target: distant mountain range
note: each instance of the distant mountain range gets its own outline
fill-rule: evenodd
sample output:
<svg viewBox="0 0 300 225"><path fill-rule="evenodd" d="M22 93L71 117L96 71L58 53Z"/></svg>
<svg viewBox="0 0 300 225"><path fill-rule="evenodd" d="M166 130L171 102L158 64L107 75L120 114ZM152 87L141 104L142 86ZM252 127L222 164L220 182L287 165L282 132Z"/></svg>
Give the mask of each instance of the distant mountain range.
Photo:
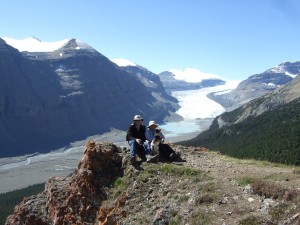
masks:
<svg viewBox="0 0 300 225"><path fill-rule="evenodd" d="M208 97L220 104L229 111L238 107L252 100L264 95L269 92L287 83L293 79L296 75L300 73L300 61L295 62L286 62L281 64L262 73L253 75L248 78L240 83L236 89L231 91L232 92L222 94L218 93L211 93Z"/></svg>
<svg viewBox="0 0 300 225"><path fill-rule="evenodd" d="M177 71L165 71L163 72L158 74L163 85L167 93L171 93L173 91L194 90L203 88L207 87L211 87L225 84L226 81L224 79L212 76L208 77L206 77L203 79L198 81L190 82L189 82L185 80L181 80L176 77L176 72L179 72ZM186 72L187 75L190 72ZM192 72L196 73L193 71L192 71Z"/></svg>

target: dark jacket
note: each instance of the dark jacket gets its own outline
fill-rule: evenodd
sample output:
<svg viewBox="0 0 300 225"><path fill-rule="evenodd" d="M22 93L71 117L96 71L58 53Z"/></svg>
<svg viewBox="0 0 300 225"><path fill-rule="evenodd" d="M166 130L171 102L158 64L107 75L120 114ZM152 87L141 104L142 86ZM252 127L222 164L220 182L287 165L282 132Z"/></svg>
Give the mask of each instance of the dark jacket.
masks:
<svg viewBox="0 0 300 225"><path fill-rule="evenodd" d="M134 139L141 139L144 143L146 140L145 133L146 129L144 125L142 124L141 123L140 127L138 131L134 124L131 124L128 129L127 131L126 140L127 141Z"/></svg>

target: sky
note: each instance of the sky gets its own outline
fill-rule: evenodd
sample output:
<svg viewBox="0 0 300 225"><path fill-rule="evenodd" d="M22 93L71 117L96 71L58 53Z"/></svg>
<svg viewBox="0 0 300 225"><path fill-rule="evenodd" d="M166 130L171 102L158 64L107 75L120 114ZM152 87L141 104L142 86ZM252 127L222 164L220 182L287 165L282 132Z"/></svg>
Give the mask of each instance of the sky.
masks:
<svg viewBox="0 0 300 225"><path fill-rule="evenodd" d="M127 59L142 66L155 73L174 69L183 70L187 68L193 68L209 74L214 74L230 80L242 80L254 74L263 72L283 62L300 60L300 0L154 0L150 1L132 0L55 0L48 1L34 0L0 0L1 9L0 18L0 37L9 37L17 39L22 39L32 36L46 42L59 41L70 38L75 38L85 42L110 59L120 58Z"/></svg>

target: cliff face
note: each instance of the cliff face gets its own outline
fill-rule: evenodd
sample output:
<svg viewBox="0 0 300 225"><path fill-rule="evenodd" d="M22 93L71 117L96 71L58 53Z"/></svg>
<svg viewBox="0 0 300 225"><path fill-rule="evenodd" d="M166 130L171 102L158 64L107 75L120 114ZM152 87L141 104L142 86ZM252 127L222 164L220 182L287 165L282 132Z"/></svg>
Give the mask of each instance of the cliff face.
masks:
<svg viewBox="0 0 300 225"><path fill-rule="evenodd" d="M76 171L70 176L65 178L53 177L46 183L44 192L37 195L26 198L19 205L15 207L14 215L8 216L6 225L28 224L32 225L55 224L94 224L95 219L105 221L107 216L112 211L108 209L100 209L103 200L107 199L108 187L116 177L120 175L121 171L121 164L122 158L120 149L114 145L107 143L96 144L93 142L89 142ZM122 196L117 204L122 204Z"/></svg>

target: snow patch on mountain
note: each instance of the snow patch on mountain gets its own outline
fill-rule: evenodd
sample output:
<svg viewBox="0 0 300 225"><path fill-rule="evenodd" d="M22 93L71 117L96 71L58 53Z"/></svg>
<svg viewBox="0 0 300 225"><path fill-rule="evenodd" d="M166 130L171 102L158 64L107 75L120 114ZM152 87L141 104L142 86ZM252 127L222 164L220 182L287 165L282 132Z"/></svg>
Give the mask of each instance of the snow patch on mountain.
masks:
<svg viewBox="0 0 300 225"><path fill-rule="evenodd" d="M191 68L187 68L183 70L173 69L168 72L170 72L174 74L174 78L178 80L184 80L184 81L193 83L200 82L203 80L210 79L217 79L224 80L223 78L217 75L203 72L196 69Z"/></svg>
<svg viewBox="0 0 300 225"><path fill-rule="evenodd" d="M116 59L112 59L110 60L116 64L121 67L132 66L136 66L138 65L126 59L122 59L118 58Z"/></svg>
<svg viewBox="0 0 300 225"><path fill-rule="evenodd" d="M281 64L277 66L266 71L266 72L281 73L282 73L291 77L294 78L298 75L297 74L293 74L287 71L286 65L284 64L285 63Z"/></svg>
<svg viewBox="0 0 300 225"><path fill-rule="evenodd" d="M71 40L75 40L76 42L77 47L74 48L77 50L82 50L82 49L95 51L94 50L94 49L86 43L77 39L65 39L60 41L52 42L44 42L34 37L30 37L23 39L19 40L7 37L2 37L3 40L9 45L17 49L21 52L25 51L30 52L52 52L63 47L68 44ZM62 53L60 53L61 58L62 57Z"/></svg>
<svg viewBox="0 0 300 225"><path fill-rule="evenodd" d="M90 50L94 51L94 50L91 46L84 42L80 40L76 39L76 41L77 47L74 49L78 50L85 49L86 50Z"/></svg>
<svg viewBox="0 0 300 225"><path fill-rule="evenodd" d="M30 37L20 40L15 39L7 37L2 37L3 40L9 45L17 49L21 52L23 51L34 52L51 52L56 50L62 47L66 44L67 44L70 39L65 39L60 41L52 42L43 42L38 39L34 37Z"/></svg>

